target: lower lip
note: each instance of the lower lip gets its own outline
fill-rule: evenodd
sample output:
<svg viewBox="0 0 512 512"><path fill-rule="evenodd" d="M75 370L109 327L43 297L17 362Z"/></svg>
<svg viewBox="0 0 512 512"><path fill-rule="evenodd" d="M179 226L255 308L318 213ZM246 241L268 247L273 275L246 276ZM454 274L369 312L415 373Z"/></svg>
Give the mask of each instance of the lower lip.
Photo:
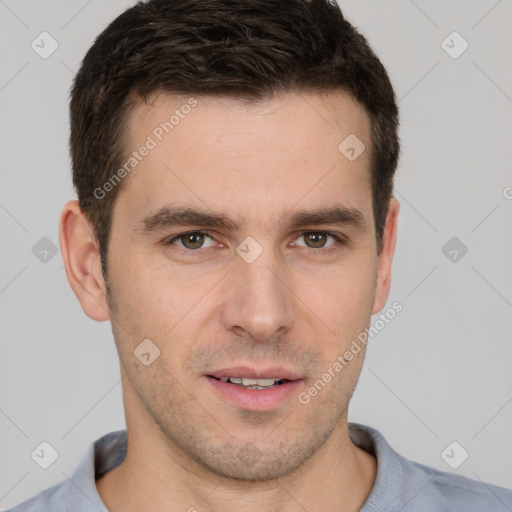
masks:
<svg viewBox="0 0 512 512"><path fill-rule="evenodd" d="M244 409L259 411L269 411L274 409L292 396L297 394L303 383L302 379L288 382L268 389L248 389L210 377L206 377L209 382L222 397L237 406Z"/></svg>

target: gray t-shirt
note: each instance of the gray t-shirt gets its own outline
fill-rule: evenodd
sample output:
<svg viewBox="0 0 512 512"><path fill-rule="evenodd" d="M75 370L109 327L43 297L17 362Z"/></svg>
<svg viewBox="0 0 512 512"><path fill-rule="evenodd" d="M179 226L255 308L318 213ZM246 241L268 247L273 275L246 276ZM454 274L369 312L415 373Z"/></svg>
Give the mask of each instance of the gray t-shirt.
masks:
<svg viewBox="0 0 512 512"><path fill-rule="evenodd" d="M372 490L360 512L512 512L512 490L473 480L459 475L441 471L409 460L396 453L378 431L370 427L355 423L349 423L349 433L353 442L361 448L377 457L378 465L376 480ZM61 482L45 490L7 512L109 512L96 490L95 480L121 463L124 459L126 452L126 430L108 433L91 444L70 479Z"/></svg>

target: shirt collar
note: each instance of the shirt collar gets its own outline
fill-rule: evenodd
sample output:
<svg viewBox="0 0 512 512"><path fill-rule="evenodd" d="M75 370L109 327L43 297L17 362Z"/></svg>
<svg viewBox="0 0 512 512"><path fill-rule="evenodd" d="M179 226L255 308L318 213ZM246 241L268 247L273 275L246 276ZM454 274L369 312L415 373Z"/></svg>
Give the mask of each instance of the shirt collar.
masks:
<svg viewBox="0 0 512 512"><path fill-rule="evenodd" d="M357 423L349 423L349 435L353 443L362 449L374 455L377 459L377 474L374 484L370 493L359 512L381 512L384 510L397 511L403 508L402 498L405 493L405 479L400 455L394 451L383 436L376 429Z"/></svg>
<svg viewBox="0 0 512 512"><path fill-rule="evenodd" d="M120 430L106 434L91 444L68 481L68 488L65 493L66 499L66 505L69 511L78 512L88 512L92 510L90 504L94 505L99 512L109 512L98 493L95 482L98 478L121 463L124 459L126 454L127 441L127 434L126 430Z"/></svg>

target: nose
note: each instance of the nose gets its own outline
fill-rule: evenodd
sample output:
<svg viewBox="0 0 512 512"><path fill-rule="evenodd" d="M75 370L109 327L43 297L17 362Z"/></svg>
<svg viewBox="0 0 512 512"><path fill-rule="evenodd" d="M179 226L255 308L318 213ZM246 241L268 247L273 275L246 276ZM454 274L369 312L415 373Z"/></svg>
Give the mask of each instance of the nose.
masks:
<svg viewBox="0 0 512 512"><path fill-rule="evenodd" d="M241 258L236 259L233 270L228 274L229 278L227 285L228 297L224 305L222 316L224 327L240 336L249 337L257 341L265 341L283 334L291 329L294 321L294 296L289 283L290 279L283 264L276 258L271 250L265 250L254 262L248 263Z"/></svg>

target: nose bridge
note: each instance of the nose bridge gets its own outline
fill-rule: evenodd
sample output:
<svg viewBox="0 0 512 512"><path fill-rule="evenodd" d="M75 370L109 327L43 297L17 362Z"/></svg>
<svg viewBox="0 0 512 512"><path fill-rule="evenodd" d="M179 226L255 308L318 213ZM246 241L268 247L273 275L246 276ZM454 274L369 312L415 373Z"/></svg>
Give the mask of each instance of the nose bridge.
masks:
<svg viewBox="0 0 512 512"><path fill-rule="evenodd" d="M279 331L287 330L291 327L293 319L293 295L282 281L286 281L284 264L270 247L261 247L260 252L252 262L250 258L244 258L244 252L238 253L242 255L235 259L233 272L230 272L230 286L233 291L224 310L224 320L226 329L243 329L253 338L259 340L269 339ZM241 250L248 247L241 244ZM256 249L249 246L249 251Z"/></svg>

